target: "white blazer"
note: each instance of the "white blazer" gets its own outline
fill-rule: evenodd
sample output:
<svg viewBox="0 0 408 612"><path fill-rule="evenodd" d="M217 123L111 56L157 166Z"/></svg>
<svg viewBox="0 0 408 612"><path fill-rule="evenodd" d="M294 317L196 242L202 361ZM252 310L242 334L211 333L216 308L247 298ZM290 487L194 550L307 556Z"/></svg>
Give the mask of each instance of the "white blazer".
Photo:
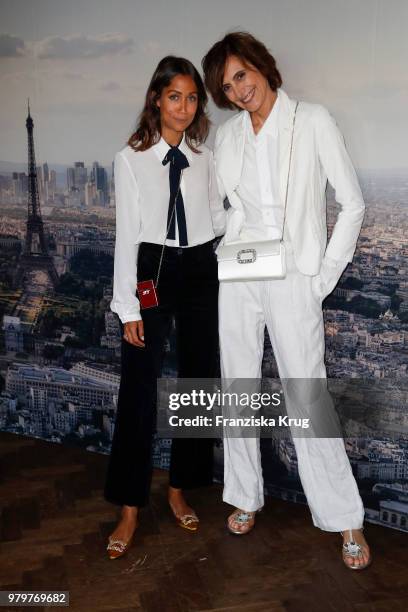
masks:
<svg viewBox="0 0 408 612"><path fill-rule="evenodd" d="M322 105L300 102L297 108L286 214L287 228L293 247L296 264L299 270L306 275L315 275L320 272L323 259L338 262L340 270L338 276L352 259L363 220L365 207L355 170L345 147L343 138L333 118ZM246 111L240 111L217 129L214 150L217 178L222 197L227 197L231 207L227 212L227 226L223 244L237 241L245 217L242 203L236 191L239 184L243 163L244 141L244 119ZM291 99L280 89L280 105L278 111L278 162L279 194L283 206L285 198L293 118L296 101ZM326 193L327 179L334 188L336 201L342 206L328 245L326 222Z"/></svg>

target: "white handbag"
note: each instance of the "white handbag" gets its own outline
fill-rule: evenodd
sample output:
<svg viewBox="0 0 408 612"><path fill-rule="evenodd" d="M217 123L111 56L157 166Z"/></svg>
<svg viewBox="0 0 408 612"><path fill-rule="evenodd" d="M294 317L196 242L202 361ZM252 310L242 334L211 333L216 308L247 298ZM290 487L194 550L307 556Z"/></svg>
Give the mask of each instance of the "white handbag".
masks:
<svg viewBox="0 0 408 612"><path fill-rule="evenodd" d="M220 281L241 281L269 279L273 278L280 279L286 277L286 270L285 249L282 239L271 240L252 242L237 242L224 245L216 251L218 260L218 277Z"/></svg>
<svg viewBox="0 0 408 612"><path fill-rule="evenodd" d="M237 281L281 279L286 277L286 265L285 250L283 239L286 216L286 211L293 141L296 113L299 102L297 102L294 113L293 120L289 162L286 190L282 234L281 239L245 242L240 241L221 245L216 249L218 264L218 281Z"/></svg>

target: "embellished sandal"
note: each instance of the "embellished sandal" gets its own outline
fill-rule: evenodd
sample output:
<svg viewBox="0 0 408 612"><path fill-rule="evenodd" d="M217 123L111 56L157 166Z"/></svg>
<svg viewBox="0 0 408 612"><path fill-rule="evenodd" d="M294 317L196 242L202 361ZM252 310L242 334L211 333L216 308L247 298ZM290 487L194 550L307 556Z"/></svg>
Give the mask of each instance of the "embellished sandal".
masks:
<svg viewBox="0 0 408 612"><path fill-rule="evenodd" d="M363 556L363 551L368 552L368 546L361 544L356 543L353 538L352 530L348 530L349 534L349 540L343 544L342 550L343 554L343 560L346 566L350 569L357 570L361 570L367 568L371 563L372 559L370 553L368 559L366 563L362 564L355 564L354 560L358 558ZM352 558L354 562L351 564L346 560ZM359 530L363 531L364 527ZM342 536L343 536L343 532L340 532Z"/></svg>
<svg viewBox="0 0 408 612"><path fill-rule="evenodd" d="M261 511L259 510L247 512L236 508L234 512L228 517L227 524L227 528L229 532L235 535L244 535L248 533L253 529L255 525L255 521L251 522L254 518L256 513ZM240 529L233 529L230 523L235 522L244 527Z"/></svg>
<svg viewBox="0 0 408 612"><path fill-rule="evenodd" d="M122 556L126 553L130 546L133 539L133 534L127 542L122 541L124 540L109 538L109 542L107 547L109 559L116 559Z"/></svg>
<svg viewBox="0 0 408 612"><path fill-rule="evenodd" d="M177 524L181 527L189 531L197 531L199 526L199 520L196 514L192 513L193 514L186 514L180 517L175 516Z"/></svg>

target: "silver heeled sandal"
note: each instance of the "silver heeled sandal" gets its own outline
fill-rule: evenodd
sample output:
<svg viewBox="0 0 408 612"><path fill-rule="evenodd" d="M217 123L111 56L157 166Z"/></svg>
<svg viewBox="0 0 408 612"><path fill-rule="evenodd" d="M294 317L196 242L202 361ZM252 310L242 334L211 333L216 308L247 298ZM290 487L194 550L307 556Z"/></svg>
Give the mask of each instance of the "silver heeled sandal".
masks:
<svg viewBox="0 0 408 612"><path fill-rule="evenodd" d="M261 508L255 511L246 512L236 508L234 512L228 517L227 524L227 528L230 533L236 535L244 535L248 533L253 529L255 525L255 520L251 526L250 522L255 516L255 514L260 512ZM234 530L230 525L230 520L239 524L245 526L244 529L238 530Z"/></svg>
<svg viewBox="0 0 408 612"><path fill-rule="evenodd" d="M343 561L346 566L350 569L357 570L361 570L367 568L371 564L372 560L371 554L369 553L368 546L357 544L353 539L352 531L353 530L349 529L349 540L343 544L342 549L343 557ZM353 560L359 557L363 554L363 549L366 549L369 554L368 559L366 563L357 565L353 564L349 564L346 560L348 558L353 558ZM363 527L358 530L363 531L365 527ZM339 533L343 536L343 532Z"/></svg>

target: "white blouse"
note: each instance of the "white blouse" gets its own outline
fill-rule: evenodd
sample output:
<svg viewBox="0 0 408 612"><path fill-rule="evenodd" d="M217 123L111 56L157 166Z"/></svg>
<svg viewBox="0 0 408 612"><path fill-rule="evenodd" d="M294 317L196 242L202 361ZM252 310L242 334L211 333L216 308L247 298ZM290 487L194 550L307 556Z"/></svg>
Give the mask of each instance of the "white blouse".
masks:
<svg viewBox="0 0 408 612"><path fill-rule="evenodd" d="M159 142L147 150L136 152L128 145L116 154L114 163L116 212L116 234L114 264L113 295L110 307L113 312L117 313L122 323L141 319L139 301L135 295L137 279L137 259L139 244L144 241L162 245L165 239L169 201L169 164L163 166L162 162L170 147L162 137ZM195 146L202 153L194 153L187 145L184 137L178 148L186 155L189 165L183 172L180 187L184 203L188 240L187 248L208 242L225 232L226 214L217 186L213 154L205 145ZM166 239L166 245L179 246L177 225L176 221L176 239Z"/></svg>
<svg viewBox="0 0 408 612"><path fill-rule="evenodd" d="M245 115L244 127L245 131L245 141L242 173L237 191L244 208L245 218L240 235L241 240L246 241L275 239L281 237L283 221L283 208L276 190L278 172L277 168L278 148L278 130L277 119L280 100L278 91L278 96L268 116L258 134L254 133L250 115L247 111L243 111Z"/></svg>

